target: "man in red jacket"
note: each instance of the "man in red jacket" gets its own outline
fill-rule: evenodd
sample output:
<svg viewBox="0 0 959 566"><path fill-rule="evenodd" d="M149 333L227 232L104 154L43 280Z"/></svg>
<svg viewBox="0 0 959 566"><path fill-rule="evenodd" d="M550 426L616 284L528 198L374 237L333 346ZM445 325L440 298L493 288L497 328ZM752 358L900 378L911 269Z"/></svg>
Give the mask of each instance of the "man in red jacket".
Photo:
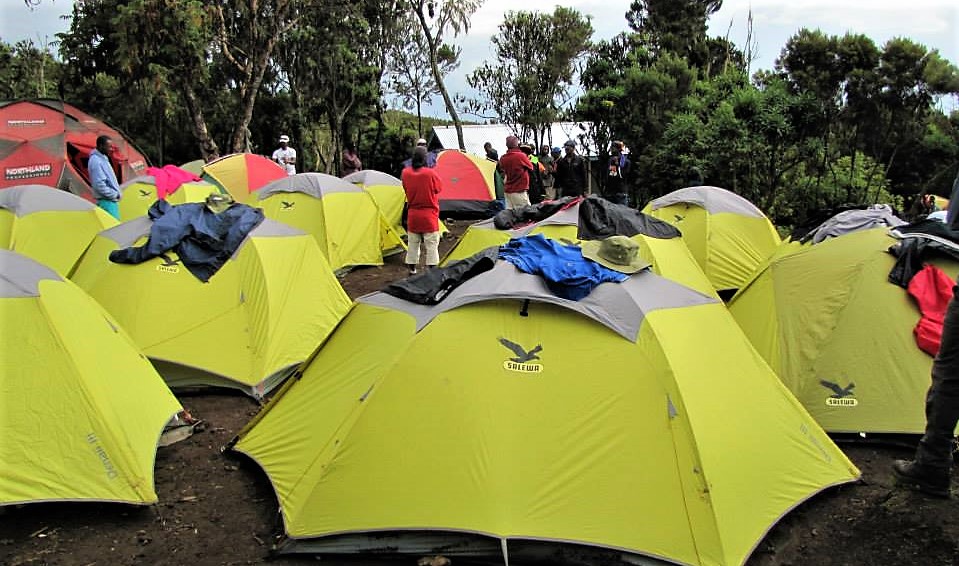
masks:
<svg viewBox="0 0 959 566"><path fill-rule="evenodd" d="M407 225L408 237L408 248L406 260L411 274L415 274L419 262L421 245L425 246L426 264L428 268L436 266L439 261L438 247L440 238L439 225L439 205L438 196L442 187L441 179L434 170L427 166L427 147L417 146L414 150L410 166L402 170L401 179L408 205Z"/></svg>
<svg viewBox="0 0 959 566"><path fill-rule="evenodd" d="M511 135L506 138L507 151L500 159L500 165L505 177L504 191L508 209L516 209L530 205L528 192L530 185L530 174L533 170L533 166L528 156L519 148L520 142L516 136Z"/></svg>

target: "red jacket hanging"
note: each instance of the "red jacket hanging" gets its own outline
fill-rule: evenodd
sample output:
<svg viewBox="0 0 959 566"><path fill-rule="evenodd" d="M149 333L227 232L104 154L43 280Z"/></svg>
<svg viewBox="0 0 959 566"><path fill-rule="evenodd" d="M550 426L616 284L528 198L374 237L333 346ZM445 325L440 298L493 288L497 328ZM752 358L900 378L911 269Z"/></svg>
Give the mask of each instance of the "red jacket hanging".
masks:
<svg viewBox="0 0 959 566"><path fill-rule="evenodd" d="M954 283L940 268L928 264L914 276L908 285L908 291L916 300L922 317L913 330L918 347L932 356L937 355L941 341L944 316L949 302L953 295L952 290Z"/></svg>

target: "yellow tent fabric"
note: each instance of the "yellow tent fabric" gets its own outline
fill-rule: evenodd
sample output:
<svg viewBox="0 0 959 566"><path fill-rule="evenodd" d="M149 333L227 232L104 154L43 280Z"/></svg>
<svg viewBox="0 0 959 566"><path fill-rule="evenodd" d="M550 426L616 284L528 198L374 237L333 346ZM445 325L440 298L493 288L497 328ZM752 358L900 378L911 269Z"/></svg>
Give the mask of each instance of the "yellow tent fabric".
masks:
<svg viewBox="0 0 959 566"><path fill-rule="evenodd" d="M121 198L119 202L120 217L121 221L128 221L144 215L157 199L157 189L154 177L150 176L141 176L121 185ZM194 202L202 202L212 193L223 193L218 186L204 181L183 183L174 193L167 194L164 200L173 205Z"/></svg>
<svg viewBox="0 0 959 566"><path fill-rule="evenodd" d="M381 212L372 196L360 187L343 179L322 173L303 173L275 180L250 196L249 203L264 210L267 217L301 229L314 237L335 271L341 272L355 266L368 265L383 265L383 252L389 253L397 248L405 249L401 239Z"/></svg>
<svg viewBox="0 0 959 566"><path fill-rule="evenodd" d="M67 276L98 232L117 224L116 220L102 209L71 193L40 185L23 185L0 190L0 249L12 250L30 257L52 268L61 275Z"/></svg>
<svg viewBox="0 0 959 566"><path fill-rule="evenodd" d="M401 236L406 234L402 226L402 214L405 202L405 193L403 189L401 180L389 174L373 170L361 170L346 176L343 180L356 184L369 193L373 198L383 215L389 222L395 232Z"/></svg>
<svg viewBox="0 0 959 566"><path fill-rule="evenodd" d="M886 280L896 260L886 250L897 241L882 228L851 233L813 245L794 246L792 253L772 259L730 302L729 309L755 347L821 426L829 432L920 433L925 429L924 400L930 381L932 358L917 347L912 331L921 316L908 292ZM936 258L932 262L954 278L959 271L959 262ZM849 391L839 399L827 382Z"/></svg>
<svg viewBox="0 0 959 566"><path fill-rule="evenodd" d="M499 246L514 238L527 235L542 234L548 238L574 244L579 244L578 235L579 204L578 203L542 221L517 230L500 230L495 227L492 219L472 224L456 244L443 259L442 265L469 257L486 248L493 246ZM652 271L662 276L713 297L717 296L710 281L705 275L681 238L663 239L637 234L631 238L639 244L639 253L651 266Z"/></svg>
<svg viewBox="0 0 959 566"><path fill-rule="evenodd" d="M721 188L708 186L699 186L680 189L652 201L644 208L643 212L671 223L681 230L688 247L717 291L739 289L760 263L774 252L781 240L773 225L763 213L750 202L736 194Z"/></svg>
<svg viewBox="0 0 959 566"><path fill-rule="evenodd" d="M182 408L124 331L91 297L49 268L15 252L0 250L0 320L5 321L0 350L0 505L59 500L68 501L91 500L144 504L156 503L153 468L157 442L166 422Z"/></svg>
<svg viewBox="0 0 959 566"><path fill-rule="evenodd" d="M152 223L145 216L100 233L83 258L72 279L100 302L126 329L172 387L207 386L233 387L259 398L288 376L343 317L351 304L312 237L291 227L267 219L251 232L232 257L207 283L202 283L181 265L175 252L134 266L111 263L107 257L112 250L145 243Z"/></svg>
<svg viewBox="0 0 959 566"><path fill-rule="evenodd" d="M203 172L203 166L207 163L202 159L197 159L180 165L181 169L188 171L198 176L201 176Z"/></svg>
<svg viewBox="0 0 959 566"><path fill-rule="evenodd" d="M390 546L410 553L460 540L515 558L523 540L602 547L694 565L742 564L768 529L791 508L830 485L852 481L860 475L754 351L721 302L645 271L621 284L603 284L581 302L568 301L551 294L539 277L523 274L506 261L456 288L437 306L425 308L378 292L360 299L339 328L238 437L235 447L263 466L277 493L288 537L281 549L322 554ZM405 545L403 533L417 537Z"/></svg>

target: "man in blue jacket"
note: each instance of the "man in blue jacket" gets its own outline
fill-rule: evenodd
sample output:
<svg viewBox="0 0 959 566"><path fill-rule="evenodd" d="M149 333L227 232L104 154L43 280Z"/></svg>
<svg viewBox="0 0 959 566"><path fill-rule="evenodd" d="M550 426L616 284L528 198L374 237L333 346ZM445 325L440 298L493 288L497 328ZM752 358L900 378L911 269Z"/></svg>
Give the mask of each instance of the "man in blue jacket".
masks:
<svg viewBox="0 0 959 566"><path fill-rule="evenodd" d="M111 138L105 135L100 135L96 141L96 148L91 152L87 166L92 190L97 202L98 206L119 220L120 216L118 204L121 194L117 177L108 156L114 148Z"/></svg>

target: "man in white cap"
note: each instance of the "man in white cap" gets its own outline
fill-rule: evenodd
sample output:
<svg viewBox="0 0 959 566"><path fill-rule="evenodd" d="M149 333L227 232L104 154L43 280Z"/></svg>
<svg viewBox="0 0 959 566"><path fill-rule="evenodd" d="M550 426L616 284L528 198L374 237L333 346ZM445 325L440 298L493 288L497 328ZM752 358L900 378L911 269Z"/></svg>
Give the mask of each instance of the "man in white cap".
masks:
<svg viewBox="0 0 959 566"><path fill-rule="evenodd" d="M290 140L287 135L281 135L279 139L279 148L274 151L272 155L273 160L286 170L287 174L291 176L296 174L296 150L288 145Z"/></svg>
<svg viewBox="0 0 959 566"><path fill-rule="evenodd" d="M426 158L426 167L435 168L437 156L437 151L429 151L427 147L428 145L427 141L423 138L420 138L415 141L414 152L417 147L422 147L427 151ZM411 165L411 159L405 159L402 164L403 168L410 167Z"/></svg>

